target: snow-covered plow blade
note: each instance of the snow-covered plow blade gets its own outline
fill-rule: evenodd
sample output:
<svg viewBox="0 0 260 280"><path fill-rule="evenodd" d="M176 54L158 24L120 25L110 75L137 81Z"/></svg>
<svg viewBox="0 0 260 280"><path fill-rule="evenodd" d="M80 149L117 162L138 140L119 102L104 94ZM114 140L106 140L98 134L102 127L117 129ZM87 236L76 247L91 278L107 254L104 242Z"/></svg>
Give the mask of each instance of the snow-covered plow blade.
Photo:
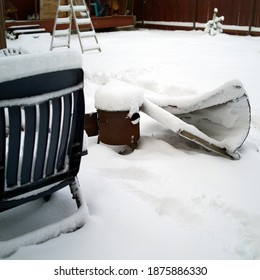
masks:
<svg viewBox="0 0 260 280"><path fill-rule="evenodd" d="M163 96L149 91L145 91L145 96L143 105L141 110L148 115L159 122L164 126L183 137L200 145L209 150L226 157L236 159L240 157L237 150L244 142L249 132L250 128L251 115L250 104L247 95L243 86L239 81L231 81L212 91L202 94L177 97Z"/></svg>

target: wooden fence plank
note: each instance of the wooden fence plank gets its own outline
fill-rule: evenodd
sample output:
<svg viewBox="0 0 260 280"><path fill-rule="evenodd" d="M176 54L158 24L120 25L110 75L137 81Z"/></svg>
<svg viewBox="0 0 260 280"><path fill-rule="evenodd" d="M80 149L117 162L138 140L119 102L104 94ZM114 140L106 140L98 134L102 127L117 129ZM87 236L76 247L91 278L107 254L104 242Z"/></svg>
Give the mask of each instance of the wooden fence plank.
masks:
<svg viewBox="0 0 260 280"><path fill-rule="evenodd" d="M151 21L176 22L189 23L190 28L192 29L192 23L196 22L199 23L205 23L209 20L212 19L214 8L218 8L218 16L225 16L224 25L232 26L232 29L242 30L245 32L250 32L251 26L260 28L260 0L140 0L135 2L135 14L137 17L137 21ZM260 32L259 28L258 32Z"/></svg>
<svg viewBox="0 0 260 280"><path fill-rule="evenodd" d="M0 0L0 49L6 48L5 29L4 26L4 4L3 0Z"/></svg>
<svg viewBox="0 0 260 280"><path fill-rule="evenodd" d="M256 27L260 27L260 0L255 0L254 6L253 21L252 26Z"/></svg>

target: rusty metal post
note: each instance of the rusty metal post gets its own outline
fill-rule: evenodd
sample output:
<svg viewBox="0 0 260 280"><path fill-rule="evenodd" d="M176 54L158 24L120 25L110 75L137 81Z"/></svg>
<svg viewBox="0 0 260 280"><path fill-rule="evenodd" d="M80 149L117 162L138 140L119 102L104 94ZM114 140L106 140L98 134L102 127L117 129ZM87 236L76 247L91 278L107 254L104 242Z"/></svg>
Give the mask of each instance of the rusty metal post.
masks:
<svg viewBox="0 0 260 280"><path fill-rule="evenodd" d="M5 30L5 26L4 9L4 4L3 0L0 0L0 49L5 48L6 48L6 43Z"/></svg>

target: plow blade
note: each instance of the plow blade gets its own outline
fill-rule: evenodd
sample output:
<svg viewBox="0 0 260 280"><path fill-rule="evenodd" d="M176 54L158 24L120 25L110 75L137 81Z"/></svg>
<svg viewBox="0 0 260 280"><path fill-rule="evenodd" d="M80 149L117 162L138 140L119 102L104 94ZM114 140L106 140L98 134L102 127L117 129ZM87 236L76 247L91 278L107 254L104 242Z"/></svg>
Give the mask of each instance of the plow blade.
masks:
<svg viewBox="0 0 260 280"><path fill-rule="evenodd" d="M238 81L231 81L212 91L198 95L176 97L164 96L148 91L145 92L145 98L141 110L148 115L182 137L196 143L213 152L225 157L238 160L240 156L237 150L244 142L250 130L251 114L250 105L248 97L242 84Z"/></svg>

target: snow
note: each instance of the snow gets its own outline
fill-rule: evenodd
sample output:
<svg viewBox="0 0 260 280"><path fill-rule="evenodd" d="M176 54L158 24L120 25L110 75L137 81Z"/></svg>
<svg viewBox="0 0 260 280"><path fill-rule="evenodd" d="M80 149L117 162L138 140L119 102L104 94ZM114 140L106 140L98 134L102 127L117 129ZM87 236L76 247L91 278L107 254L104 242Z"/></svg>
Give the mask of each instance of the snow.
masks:
<svg viewBox="0 0 260 280"><path fill-rule="evenodd" d="M146 100L143 107L143 111L148 115L159 122L167 128L171 129L173 132L178 133L187 132L206 141L211 145L212 144L217 146L221 148L227 148L227 153L235 158L240 156L232 153L236 151L236 147L241 144L234 145L238 139L237 135L234 135L234 139L231 138L231 141L227 141L227 139L222 139L222 141L216 141L217 136L219 130L214 122L211 122L207 119L208 126L214 126L215 139L210 137L197 128L197 125L195 124L192 125L186 122L171 114L165 110L157 106L150 101ZM193 115L187 117L194 119ZM220 136L226 136L221 134L222 130L220 130ZM195 120L199 121L195 116Z"/></svg>
<svg viewBox="0 0 260 280"><path fill-rule="evenodd" d="M192 28L197 27L195 28L200 28L204 29L205 27L205 23L195 22L183 22L165 21L145 21L143 22L139 21L136 23L141 24L149 25L166 26L187 27L191 27ZM249 31L249 26L233 25L222 24L222 29L225 30L248 31ZM251 31L254 32L259 32L260 30L260 28L258 27L251 26Z"/></svg>
<svg viewBox="0 0 260 280"><path fill-rule="evenodd" d="M177 114L198 110L210 107L215 105L222 104L243 96L246 92L242 83L237 80L232 80L234 81L229 81L215 89L211 90L207 92L201 92L193 90L192 95L188 90L187 92L183 90L181 96L175 96L173 92L168 92L163 95L150 91L145 91L146 96L154 103L162 107L167 106L176 106L174 113Z"/></svg>
<svg viewBox="0 0 260 280"><path fill-rule="evenodd" d="M219 17L217 16L218 10L219 9L215 8L212 20L209 20L206 25L204 32L210 34L208 35L214 36L218 34L223 32L222 27L222 26L221 22L224 21L224 16Z"/></svg>
<svg viewBox="0 0 260 280"><path fill-rule="evenodd" d="M30 53L22 55L10 56L1 58L0 71L1 75L0 78L0 82L2 82L10 80L10 73L13 79L17 79L39 74L46 73L53 71L66 70L68 69L81 68L82 64L81 58L79 54L70 50L65 51L61 50L54 58L50 52L42 54L43 53ZM27 59L24 59L24 55L26 55Z"/></svg>
<svg viewBox="0 0 260 280"><path fill-rule="evenodd" d="M64 189L54 194L48 203L40 200L0 214L0 253L4 246L12 246L12 240L22 236L16 247L16 251L6 259L103 259L234 259L260 259L260 206L259 202L260 122L259 68L260 62L260 37L241 37L222 34L212 37L200 31L173 31L138 30L103 33L97 33L102 52L87 52L82 55L85 78L86 113L95 111L95 92L113 79L165 96L181 97L210 92L229 81L237 80L241 81L249 97L252 111L252 123L250 132L244 144L239 150L242 159L236 161L227 159L208 152L181 138L145 114L141 113L140 127L141 135L137 149L129 155L120 155L118 151L125 148L98 144L97 137L88 137L88 155L83 157L78 177L83 195L88 207L88 214L86 225L76 231L61 235L43 243L35 245L31 232L39 228L46 234L44 226L71 216L76 208L68 189ZM27 51L39 54L49 50L51 37L44 35L22 35L15 41L8 41L8 47L21 47ZM77 35L72 35L71 48L81 53Z"/></svg>
<svg viewBox="0 0 260 280"><path fill-rule="evenodd" d="M144 91L140 88L121 81L115 80L111 80L105 85L101 87L96 91L95 96L95 107L98 109L108 111L129 111L130 118L134 113L139 112L139 108L142 106L144 99Z"/></svg>

